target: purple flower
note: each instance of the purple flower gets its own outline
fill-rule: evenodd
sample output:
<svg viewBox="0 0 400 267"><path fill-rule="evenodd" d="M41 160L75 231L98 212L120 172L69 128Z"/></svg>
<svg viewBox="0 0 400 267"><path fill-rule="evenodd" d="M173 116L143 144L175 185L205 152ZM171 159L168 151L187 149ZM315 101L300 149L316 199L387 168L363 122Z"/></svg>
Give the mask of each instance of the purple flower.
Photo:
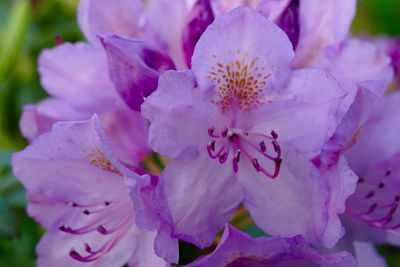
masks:
<svg viewBox="0 0 400 267"><path fill-rule="evenodd" d="M142 112L151 122L149 137L150 144L155 151L175 159L165 169L156 192L158 209L170 224L173 236L181 238L202 247L208 246L241 202L250 212L256 223L267 233L290 236L302 233L310 242L326 242L320 238L327 222L324 204L326 200L325 184L320 180L318 172L305 156L292 150L317 151L336 127L336 111L344 95L333 78L323 71L311 70L290 71L290 65L293 55L291 44L284 32L252 9L242 7L215 19L197 43L192 60L192 71L169 71L161 76L158 89L142 104Z"/></svg>
<svg viewBox="0 0 400 267"><path fill-rule="evenodd" d="M357 266L354 258L347 252L342 252L335 254L327 255L323 255L306 242L300 235L293 238L285 238L273 237L269 238L263 237L254 239L227 224L221 239L217 247L212 254L199 258L194 262L186 266L190 267L213 266L316 266L327 266L344 267Z"/></svg>
<svg viewBox="0 0 400 267"><path fill-rule="evenodd" d="M117 155L126 162L135 163L140 162L149 152L146 142L147 134L147 127L146 122L139 113L131 110L122 102L107 74L107 64L105 54L101 47L96 47L83 43L70 44L66 43L52 49L44 50L39 57L39 71L41 78L41 83L47 92L54 97L43 100L35 106L31 105L26 106L20 122L21 131L26 138L31 141L41 134L47 132L51 129L51 125L57 121L81 120L90 118L94 113L98 113L110 141L110 145Z"/></svg>
<svg viewBox="0 0 400 267"><path fill-rule="evenodd" d="M152 200L146 197L154 191L158 178L137 167L126 168L111 152L98 118L94 116L90 121L56 123L50 132L39 137L22 152L15 153L12 161L14 173L27 189L28 207L28 214L37 220L47 231L37 246L38 266L80 266L87 261L99 266L116 266L125 264L145 266L165 266L165 262L154 254L153 243L156 237L156 244L169 244L169 250L177 256L177 241L171 239L163 233L163 227L159 218L152 207ZM142 231L143 227L147 230L159 230L158 238L155 231ZM126 184L131 184L132 192Z"/></svg>
<svg viewBox="0 0 400 267"><path fill-rule="evenodd" d="M323 69L333 75L340 84L347 94L340 108L340 117L344 116L353 102L358 90L357 83L368 80L377 80L382 81L389 85L393 79L389 58L372 42L348 37L349 28L355 13L356 1L352 0L328 1L314 0L308 1L286 0L271 1L262 1L256 9L266 17L276 22L288 35L293 45L295 52L295 57L292 63L292 68L299 69L310 67Z"/></svg>
<svg viewBox="0 0 400 267"><path fill-rule="evenodd" d="M381 96L387 85L377 82L370 81L359 84L359 90L353 104L330 140L324 147L323 151L316 162L331 188L330 202L335 204L336 198L347 199L346 206L329 205L335 207L343 213L342 220L346 229L346 234L337 246L353 252L362 266L361 262L366 262L363 255L370 254L371 261L378 262L372 266L386 266L383 261L375 253L365 252L374 250L370 242L379 244L386 242L396 245L400 245L400 236L399 232L400 224L397 208L400 199L398 195L400 182L400 177L396 170L398 164L400 143L398 142L397 134L399 130L400 117L398 111L400 96L396 94ZM358 177L357 184L352 185L354 178L353 170ZM338 182L338 176L340 181L348 181L344 184ZM355 193L352 195L352 187L355 187Z"/></svg>

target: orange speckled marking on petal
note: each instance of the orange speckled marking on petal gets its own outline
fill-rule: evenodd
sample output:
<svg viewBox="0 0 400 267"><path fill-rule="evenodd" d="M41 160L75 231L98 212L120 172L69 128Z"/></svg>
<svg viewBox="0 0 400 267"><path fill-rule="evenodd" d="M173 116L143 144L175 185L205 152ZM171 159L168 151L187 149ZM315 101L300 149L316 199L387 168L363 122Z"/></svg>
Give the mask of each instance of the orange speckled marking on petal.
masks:
<svg viewBox="0 0 400 267"><path fill-rule="evenodd" d="M248 53L244 53L239 60L234 61L228 64L223 64L217 61L214 66L212 66L208 76L219 95L211 102L219 107L222 113L224 113L232 108L232 106L237 106L242 111L251 111L261 104L265 103L265 100L262 93L267 83L267 80L272 74L265 74L265 62L257 57L249 59ZM234 53L228 51L232 58L236 58L241 55L241 51L239 49ZM216 54L211 57L217 58Z"/></svg>
<svg viewBox="0 0 400 267"><path fill-rule="evenodd" d="M343 150L343 151L347 151L348 150L355 145L363 127L364 126L359 126L353 134L353 135L349 141L347 143L344 149Z"/></svg>
<svg viewBox="0 0 400 267"><path fill-rule="evenodd" d="M91 164L102 169L119 175L122 176L122 175L118 169L116 169L99 148L95 148L84 145L81 144L82 148L82 151L86 154L86 158L90 163Z"/></svg>

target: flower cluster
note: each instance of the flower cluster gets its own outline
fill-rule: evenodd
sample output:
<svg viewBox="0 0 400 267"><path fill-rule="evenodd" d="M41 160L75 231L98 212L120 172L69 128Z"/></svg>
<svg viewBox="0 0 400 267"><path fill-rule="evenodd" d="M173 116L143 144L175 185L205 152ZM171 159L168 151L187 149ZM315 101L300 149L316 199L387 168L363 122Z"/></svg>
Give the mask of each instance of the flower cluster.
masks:
<svg viewBox="0 0 400 267"><path fill-rule="evenodd" d="M200 257L188 266L385 266L384 260L374 251L374 244L388 243L400 246L400 138L400 96L398 92L386 94L399 74L400 48L398 41L349 37L348 31L355 12L356 0L178 0L150 0L145 6L141 0L81 0L78 12L78 22L89 43L59 43L56 47L44 50L38 59L42 85L51 97L37 104L25 106L20 123L21 131L30 143L26 149L15 154L12 161L14 173L27 189L28 213L47 230L37 247L38 266L160 266L179 262L179 239L203 248L218 242L212 254ZM227 223L238 212L248 212L255 224L269 236L256 239L247 236L238 225Z"/></svg>

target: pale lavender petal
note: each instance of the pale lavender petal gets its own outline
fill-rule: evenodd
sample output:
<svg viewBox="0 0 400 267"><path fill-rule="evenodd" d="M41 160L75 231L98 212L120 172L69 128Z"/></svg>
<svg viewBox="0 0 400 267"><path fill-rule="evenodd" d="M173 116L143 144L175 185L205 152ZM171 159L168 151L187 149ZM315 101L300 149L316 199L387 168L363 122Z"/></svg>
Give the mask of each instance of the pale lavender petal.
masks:
<svg viewBox="0 0 400 267"><path fill-rule="evenodd" d="M139 112L133 111L128 107L122 103L120 103L119 107L107 113L101 115L100 119L107 136L109 140L110 146L115 154L116 154L121 161L132 164L140 164L146 156L151 153L149 146L147 145L148 131L148 126L147 121L143 118Z"/></svg>
<svg viewBox="0 0 400 267"><path fill-rule="evenodd" d="M354 258L348 252L342 252L325 256L309 245L301 236L297 236L291 239L275 237L268 238L264 237L256 239L252 238L227 224L224 233L217 247L212 254L199 258L194 262L186 266L194 267L221 266L266 266L287 267L291 266L308 267L325 267L329 266L344 267L357 266Z"/></svg>
<svg viewBox="0 0 400 267"><path fill-rule="evenodd" d="M298 46L296 48L296 56L291 65L295 68L304 68L314 66L315 62L322 54L324 48L328 46L342 41L348 33L350 25L353 19L355 12L356 4L356 0L313 0L311 1L302 1L300 5L300 13L299 17L300 29L300 34Z"/></svg>
<svg viewBox="0 0 400 267"><path fill-rule="evenodd" d="M382 161L389 159L399 152L400 142L398 135L400 131L400 116L399 112L400 100L400 94L395 93L393 94L381 97L376 103L366 123L364 123L356 142L352 148L347 151L345 155L351 168L357 171L358 174L365 173L370 166L373 166ZM368 154L368 158L364 156Z"/></svg>
<svg viewBox="0 0 400 267"><path fill-rule="evenodd" d="M191 67L191 60L194 50L196 44L200 37L208 26L212 23L214 19L214 15L210 4L210 0L197 0L195 4L192 9L188 15L187 19L187 23L183 31L183 50L185 57L186 63L189 68Z"/></svg>
<svg viewBox="0 0 400 267"><path fill-rule="evenodd" d="M230 164L222 164L209 158L207 154L198 152L193 149L183 152L180 158L174 160L167 165L160 177L160 185L156 190L156 206L162 216L170 224L172 231L172 236L192 243L202 248L209 246L213 241L218 231L222 229L225 223L232 215L242 200L242 191L236 182L235 175Z"/></svg>
<svg viewBox="0 0 400 267"><path fill-rule="evenodd" d="M192 61L192 70L196 77L199 87L205 91L207 90L212 91L216 87L214 83L219 83L219 78L222 82L229 78L230 71L236 68L246 68L249 75L254 75L253 79L258 80L266 79L266 84L262 86L264 94L274 90L282 90L286 84L290 74L290 63L293 57L293 51L292 46L286 35L281 29L258 13L250 8L244 7L239 7L231 12L219 17L208 27L196 45ZM260 77L256 76L260 73Z"/></svg>
<svg viewBox="0 0 400 267"><path fill-rule="evenodd" d="M59 123L54 126L52 132L41 136L22 152L15 153L12 161L14 173L26 188L28 193L34 196L38 195L43 197L35 197L33 204L47 205L49 209L56 208L61 204L71 207L71 203L103 203L107 200L111 200L124 194L128 195L128 189L124 186L122 174L118 169L122 169L114 159L106 156L108 150L101 139L95 125L95 118L86 122ZM39 221L47 221L51 218L56 219L51 212L29 214ZM37 211L37 208L30 211Z"/></svg>
<svg viewBox="0 0 400 267"><path fill-rule="evenodd" d="M323 144L333 133L339 123L339 119L337 113L339 106L345 95L343 91L332 76L327 73L320 70L312 69L293 71L286 93L282 95L271 96L269 101L263 107L258 110L253 122L255 126L252 131L269 133L273 129L279 136L279 143L290 144L303 151L316 151L320 149Z"/></svg>
<svg viewBox="0 0 400 267"><path fill-rule="evenodd" d="M37 106L32 104L24 105L22 114L19 123L19 127L22 134L30 143L37 137L41 134L50 131L51 127L55 121L48 117L44 116L40 116L37 110Z"/></svg>
<svg viewBox="0 0 400 267"><path fill-rule="evenodd" d="M157 256L153 246L156 234L155 232L141 231L136 237L135 235L135 240L128 244L128 248L132 248L132 245L136 243L136 248L128 263L129 266L147 266L164 267L171 266L161 258ZM177 242L179 241L175 240L176 244L176 250L178 250ZM116 263L111 262L109 266L112 266Z"/></svg>
<svg viewBox="0 0 400 267"><path fill-rule="evenodd" d="M366 242L360 242L356 241L354 242L355 254L357 261L359 267L384 267L388 266L383 256L379 255L373 245L373 244Z"/></svg>
<svg viewBox="0 0 400 267"><path fill-rule="evenodd" d="M96 35L111 32L128 37L139 37L145 22L144 11L145 11L143 3L141 0L114 0L112 5L108 0L81 0L78 10L78 23L86 38L93 44L100 44Z"/></svg>
<svg viewBox="0 0 400 267"><path fill-rule="evenodd" d="M38 70L41 77L41 84L48 93L54 97L64 100L70 105L78 108L82 111L98 112L102 112L114 106L118 99L113 85L108 76L106 56L102 48L97 48L84 43L74 43L76 44L65 43L54 48L45 50L40 54L38 62L39 67Z"/></svg>
<svg viewBox="0 0 400 267"><path fill-rule="evenodd" d="M148 133L148 126L146 120L137 112L133 111L121 102L119 102L119 106L100 115L100 120L109 139L110 145L115 154L123 161L127 163L134 164L140 163L146 155L150 153L147 143ZM35 105L28 105L25 109L21 118L20 125L21 131L28 140L31 141L41 134L49 132L53 124L58 121L69 121L89 119L93 114L89 112L83 112L71 106L65 101L57 99L46 99Z"/></svg>
<svg viewBox="0 0 400 267"><path fill-rule="evenodd" d="M157 232L157 236L154 240L154 247L155 253L166 261L170 263L174 263L176 264L178 263L179 255L179 246L178 239L174 238L171 237L171 230L170 226L163 222Z"/></svg>
<svg viewBox="0 0 400 267"><path fill-rule="evenodd" d="M364 81L382 81L385 91L393 80L393 71L390 62L390 58L371 43L357 39L349 39L334 46L327 47L322 57L316 64L317 67L322 68L329 72L336 78L347 93L347 95L341 106L341 113L346 113L353 102L357 92L357 83ZM382 91L378 86L377 90L380 92Z"/></svg>
<svg viewBox="0 0 400 267"><path fill-rule="evenodd" d="M330 167L325 170L321 170L322 176L328 185L329 189L328 200L325 207L328 209L328 221L321 238L322 245L326 247L333 247L344 234L345 230L339 217L339 216L345 212L345 203L349 196L353 194L356 188L358 177L349 167L344 157L340 157L336 165Z"/></svg>
<svg viewBox="0 0 400 267"><path fill-rule="evenodd" d="M358 89L357 94L355 97L354 101L350 107L346 112L345 116L341 121L334 134L324 146L324 151L321 155L321 159L326 165L330 165L329 158L335 158L335 155L327 155L330 154L339 153L348 150L357 142L358 136L361 132L363 125L369 117L370 113L371 113L376 102L386 89L386 87L384 83L377 81L364 81L357 85ZM341 108L344 107L343 103L342 101ZM340 110L344 112L344 109ZM331 163L335 164L335 161Z"/></svg>
<svg viewBox="0 0 400 267"><path fill-rule="evenodd" d="M168 71L160 77L158 88L154 93L147 98L142 106L142 113L151 123L149 133L149 143L153 150L164 155L171 157L176 157L184 150L190 147L196 147L200 144L204 144L203 150L209 139L207 131L212 125L219 126L212 122L216 121L218 112L217 108L209 102L196 85L191 71L179 72Z"/></svg>
<svg viewBox="0 0 400 267"><path fill-rule="evenodd" d="M128 106L137 111L140 111L140 106L143 102L143 98L149 96L157 87L159 75L165 71L170 69L174 69L174 65L169 57L154 49L144 41L133 39L128 39L117 35L111 34L100 37L101 41L107 53L111 81L113 81L117 90Z"/></svg>
<svg viewBox="0 0 400 267"><path fill-rule="evenodd" d="M256 224L268 234L288 237L292 237L298 234L303 235L307 241L317 244L325 241L321 239L327 223L328 216L325 204L328 199L328 192L325 181L321 177L318 171L312 163L303 155L290 151L284 150L282 154L283 160L278 178L270 179L261 173L256 173L252 164L248 161L243 160L239 168L238 175L240 183L245 189L244 205L249 211ZM259 159L260 165L264 166L267 164ZM336 229L337 232L342 229Z"/></svg>
<svg viewBox="0 0 400 267"><path fill-rule="evenodd" d="M175 0L172 5L170 0L150 0L148 4L148 12L149 22L154 29L166 44L166 49L165 49L173 60L178 70L186 69L187 68L184 55L182 48L182 33L187 22L187 16L194 1L190 1L191 3L187 0Z"/></svg>
<svg viewBox="0 0 400 267"><path fill-rule="evenodd" d="M218 16L227 13L236 8L240 6L249 6L255 9L260 1L261 0L211 0L213 10L216 16Z"/></svg>
<svg viewBox="0 0 400 267"><path fill-rule="evenodd" d="M257 11L264 15L266 18L272 21L277 22L281 16L283 12L287 9L288 5L292 3L292 0L261 0L257 8Z"/></svg>

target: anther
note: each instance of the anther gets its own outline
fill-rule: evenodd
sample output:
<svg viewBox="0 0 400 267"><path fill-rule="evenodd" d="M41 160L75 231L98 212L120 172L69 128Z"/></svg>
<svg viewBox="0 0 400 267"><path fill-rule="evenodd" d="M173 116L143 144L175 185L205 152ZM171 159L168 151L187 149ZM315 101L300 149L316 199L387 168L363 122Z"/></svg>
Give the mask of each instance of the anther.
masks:
<svg viewBox="0 0 400 267"><path fill-rule="evenodd" d="M96 229L98 232L104 235L107 234L107 230L101 225L99 225Z"/></svg>
<svg viewBox="0 0 400 267"><path fill-rule="evenodd" d="M215 150L215 140L211 140L208 145L210 149L210 150L214 152Z"/></svg>
<svg viewBox="0 0 400 267"><path fill-rule="evenodd" d="M257 159L253 159L252 162L252 163L254 167L257 171L258 173L260 171L260 167Z"/></svg>
<svg viewBox="0 0 400 267"><path fill-rule="evenodd" d="M266 151L266 146L264 141L261 141L259 144L261 151L264 152Z"/></svg>
<svg viewBox="0 0 400 267"><path fill-rule="evenodd" d="M85 250L85 251L90 253L91 252L91 248L88 243L86 243L84 244Z"/></svg>
<svg viewBox="0 0 400 267"><path fill-rule="evenodd" d="M76 259L80 259L81 257L81 255L73 249L71 249L69 254L72 258Z"/></svg>
<svg viewBox="0 0 400 267"><path fill-rule="evenodd" d="M359 177L357 183L361 183L365 181L365 179L361 177Z"/></svg>
<svg viewBox="0 0 400 267"><path fill-rule="evenodd" d="M370 213L374 212L378 205L377 203L374 203L369 207L368 214L372 214Z"/></svg>
<svg viewBox="0 0 400 267"><path fill-rule="evenodd" d="M228 133L228 129L229 130L226 126L221 133L222 138L223 137L226 137Z"/></svg>
<svg viewBox="0 0 400 267"><path fill-rule="evenodd" d="M385 176L387 176L391 175L391 171L392 173L391 169L389 169L385 172Z"/></svg>
<svg viewBox="0 0 400 267"><path fill-rule="evenodd" d="M109 206L110 204L111 203L107 201L105 202L104 203L105 206Z"/></svg>
<svg viewBox="0 0 400 267"><path fill-rule="evenodd" d="M83 212L85 215L89 215L90 214L89 210L85 209Z"/></svg>
<svg viewBox="0 0 400 267"><path fill-rule="evenodd" d="M241 151L239 150L237 150L234 155L234 159L238 162L239 162L240 158Z"/></svg>
<svg viewBox="0 0 400 267"><path fill-rule="evenodd" d="M370 191L367 195L365 195L366 200L367 199L371 198L375 195L374 191Z"/></svg>
<svg viewBox="0 0 400 267"><path fill-rule="evenodd" d="M380 182L378 186L380 188L382 188L386 185L382 182Z"/></svg>
<svg viewBox="0 0 400 267"><path fill-rule="evenodd" d="M75 202L72 202L71 206L73 207L77 207L79 205Z"/></svg>
<svg viewBox="0 0 400 267"><path fill-rule="evenodd" d="M215 132L216 128L214 127L212 127L208 129L208 132L211 137Z"/></svg>
<svg viewBox="0 0 400 267"><path fill-rule="evenodd" d="M271 132L271 137L272 135L273 139L277 139L278 138L278 134L273 130Z"/></svg>
<svg viewBox="0 0 400 267"><path fill-rule="evenodd" d="M220 154L219 159L219 160L221 164L225 162L227 158L227 153L228 152L224 151Z"/></svg>
<svg viewBox="0 0 400 267"><path fill-rule="evenodd" d="M64 231L66 230L66 227L64 225L60 225L58 228L59 230Z"/></svg>
<svg viewBox="0 0 400 267"><path fill-rule="evenodd" d="M278 152L279 148L279 146L278 142L274 140L274 141L271 142L274 148L274 151L277 152Z"/></svg>
<svg viewBox="0 0 400 267"><path fill-rule="evenodd" d="M282 162L282 159L280 158L276 158L278 159L275 159L276 168L279 168Z"/></svg>
<svg viewBox="0 0 400 267"><path fill-rule="evenodd" d="M398 195L396 195L394 199L397 203L398 202L400 201L400 196Z"/></svg>

